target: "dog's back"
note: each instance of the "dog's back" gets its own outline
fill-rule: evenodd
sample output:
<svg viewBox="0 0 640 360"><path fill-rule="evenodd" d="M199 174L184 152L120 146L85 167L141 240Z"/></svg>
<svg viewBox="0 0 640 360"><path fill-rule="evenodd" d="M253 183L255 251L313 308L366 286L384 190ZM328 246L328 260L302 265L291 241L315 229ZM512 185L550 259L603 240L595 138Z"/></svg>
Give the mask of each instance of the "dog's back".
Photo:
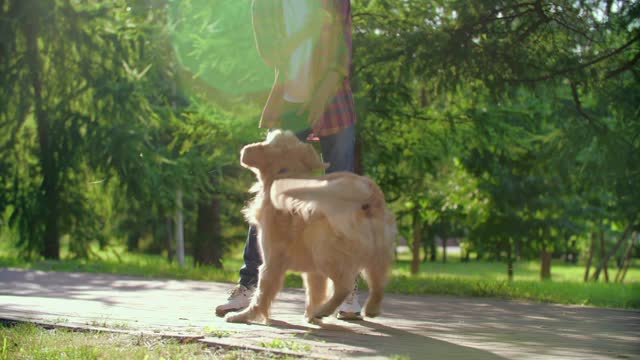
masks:
<svg viewBox="0 0 640 360"><path fill-rule="evenodd" d="M375 183L367 177L345 172L339 172L320 177L301 179L282 179L274 182L270 190L271 207L277 212L281 223L290 226L292 243L299 239L306 239L305 245L314 248L313 254L332 252L336 254L347 253L353 263L364 264L369 257L376 257L379 262L381 255L388 259L392 256L395 233L395 222L391 213L387 208L383 193ZM323 238L315 241L308 240L315 237Z"/></svg>
<svg viewBox="0 0 640 360"><path fill-rule="evenodd" d="M305 272L319 273L333 281L335 287L348 288L353 282L359 272L363 272L371 290L365 311L370 317L380 313L380 304L393 258L393 247L396 230L395 219L387 207L381 190L371 179L351 173L341 172L315 178L280 179L273 182L269 192L270 198L267 212L274 214L273 219L262 224L270 243L262 243L266 247L277 246L286 249L287 256L278 259L288 263L290 269ZM285 227L274 232L269 228L274 224L279 224ZM287 239L287 244L271 237L275 236Z"/></svg>

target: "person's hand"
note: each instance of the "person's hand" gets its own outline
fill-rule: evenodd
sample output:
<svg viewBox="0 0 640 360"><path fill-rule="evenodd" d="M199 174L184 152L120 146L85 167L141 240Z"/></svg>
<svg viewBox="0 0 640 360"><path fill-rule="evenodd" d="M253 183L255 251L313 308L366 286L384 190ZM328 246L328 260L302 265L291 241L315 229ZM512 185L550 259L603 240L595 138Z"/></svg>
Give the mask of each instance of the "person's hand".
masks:
<svg viewBox="0 0 640 360"><path fill-rule="evenodd" d="M337 71L332 70L327 73L321 84L317 90L312 96L301 108L298 112L298 115L301 115L308 111L309 115L307 120L311 127L311 129L324 113L327 105L335 95L340 78L340 76Z"/></svg>

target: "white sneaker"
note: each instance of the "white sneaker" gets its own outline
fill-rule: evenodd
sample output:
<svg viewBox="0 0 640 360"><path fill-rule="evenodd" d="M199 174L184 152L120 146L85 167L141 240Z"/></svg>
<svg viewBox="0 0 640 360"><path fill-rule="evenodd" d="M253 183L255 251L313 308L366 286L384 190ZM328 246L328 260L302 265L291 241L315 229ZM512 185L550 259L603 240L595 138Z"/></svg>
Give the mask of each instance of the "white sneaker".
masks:
<svg viewBox="0 0 640 360"><path fill-rule="evenodd" d="M341 320L362 320L363 318L361 314L361 306L358 301L358 292L357 294L358 287L358 283L356 279L356 281L353 290L340 306L337 314L337 318Z"/></svg>
<svg viewBox="0 0 640 360"><path fill-rule="evenodd" d="M227 302L223 304L216 307L215 312L217 316L222 317L229 312L233 312L242 310L248 307L251 301L251 299L255 291L255 287L248 288L242 285L237 285L231 292Z"/></svg>

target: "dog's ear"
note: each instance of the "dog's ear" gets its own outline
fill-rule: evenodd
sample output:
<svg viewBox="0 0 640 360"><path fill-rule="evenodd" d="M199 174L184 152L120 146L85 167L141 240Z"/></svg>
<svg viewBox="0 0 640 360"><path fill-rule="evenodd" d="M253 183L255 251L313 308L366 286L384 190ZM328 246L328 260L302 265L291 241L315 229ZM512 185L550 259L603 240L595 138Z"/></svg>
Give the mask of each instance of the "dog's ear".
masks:
<svg viewBox="0 0 640 360"><path fill-rule="evenodd" d="M302 159L303 163L310 169L314 171L317 170L325 170L330 165L327 163L323 163L322 160L311 144L303 144Z"/></svg>
<svg viewBox="0 0 640 360"><path fill-rule="evenodd" d="M243 166L248 168L252 168L259 169L263 168L266 163L266 145L259 143L255 144L251 144L244 147L241 151L241 156L240 161Z"/></svg>

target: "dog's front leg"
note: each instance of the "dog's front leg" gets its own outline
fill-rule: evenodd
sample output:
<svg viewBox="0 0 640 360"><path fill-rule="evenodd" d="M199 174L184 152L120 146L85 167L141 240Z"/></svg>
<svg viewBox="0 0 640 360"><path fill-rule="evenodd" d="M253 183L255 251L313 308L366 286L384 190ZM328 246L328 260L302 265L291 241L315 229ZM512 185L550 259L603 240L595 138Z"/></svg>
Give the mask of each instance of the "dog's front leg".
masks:
<svg viewBox="0 0 640 360"><path fill-rule="evenodd" d="M238 314L225 316L226 322L241 323L247 323L257 321L267 324L269 317L269 311L272 303L283 284L286 269L287 268L275 261L265 259L265 263L260 267L258 288L253 297L250 306L246 309Z"/></svg>
<svg viewBox="0 0 640 360"><path fill-rule="evenodd" d="M327 277L319 273L304 273L303 278L306 289L306 305L305 318L308 322L313 323L315 319L315 312L326 299L327 297Z"/></svg>
<svg viewBox="0 0 640 360"><path fill-rule="evenodd" d="M369 317L375 317L381 314L381 303L384 296L384 289L388 281L389 270L391 265L391 258L387 257L385 260L384 253L377 257L378 261L371 261L364 270L364 274L369 288L369 295L364 308L364 314Z"/></svg>
<svg viewBox="0 0 640 360"><path fill-rule="evenodd" d="M336 278L332 278L334 285L334 292L331 298L318 309L314 312L314 317L320 319L324 317L332 315L352 291L355 275L353 277L349 277L351 276Z"/></svg>

